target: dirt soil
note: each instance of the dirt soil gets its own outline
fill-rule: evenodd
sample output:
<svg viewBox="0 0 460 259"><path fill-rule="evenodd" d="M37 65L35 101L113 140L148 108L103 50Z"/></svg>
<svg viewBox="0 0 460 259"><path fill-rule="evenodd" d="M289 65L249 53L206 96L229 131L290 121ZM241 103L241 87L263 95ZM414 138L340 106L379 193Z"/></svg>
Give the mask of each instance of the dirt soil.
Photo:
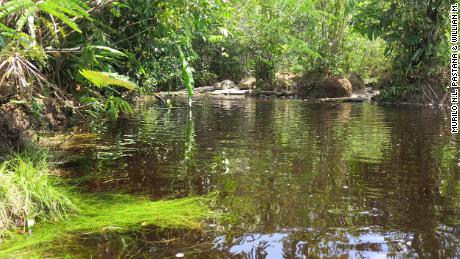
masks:
<svg viewBox="0 0 460 259"><path fill-rule="evenodd" d="M39 130L55 130L62 129L69 126L70 116L55 99L49 98L42 98L43 110L39 112L42 116L38 116L34 115L31 105L20 101L20 97L15 96L15 97L0 101L0 161L4 159L9 154L20 151L28 140L32 137L34 131ZM41 119L36 118L41 117Z"/></svg>
<svg viewBox="0 0 460 259"><path fill-rule="evenodd" d="M0 157L4 156L12 152L17 152L23 147L28 136L27 131L31 126L31 123L29 119L29 116L21 106L15 104L7 103L0 106Z"/></svg>

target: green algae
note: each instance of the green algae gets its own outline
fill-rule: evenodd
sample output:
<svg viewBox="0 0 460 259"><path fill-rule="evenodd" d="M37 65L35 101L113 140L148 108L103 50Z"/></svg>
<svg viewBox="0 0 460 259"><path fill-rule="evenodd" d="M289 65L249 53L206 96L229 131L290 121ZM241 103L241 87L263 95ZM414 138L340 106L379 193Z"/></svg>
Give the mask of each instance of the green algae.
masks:
<svg viewBox="0 0 460 259"><path fill-rule="evenodd" d="M122 194L104 194L78 195L76 203L80 210L78 215L72 216L65 220L54 222L48 221L38 224L31 235L16 235L10 240L0 245L0 257L44 257L55 241L69 240L77 235L98 233L131 231L148 226L156 226L162 228L188 228L195 229L200 227L200 220L212 215L207 205L207 198L201 197L195 197L171 200L152 201L146 198Z"/></svg>

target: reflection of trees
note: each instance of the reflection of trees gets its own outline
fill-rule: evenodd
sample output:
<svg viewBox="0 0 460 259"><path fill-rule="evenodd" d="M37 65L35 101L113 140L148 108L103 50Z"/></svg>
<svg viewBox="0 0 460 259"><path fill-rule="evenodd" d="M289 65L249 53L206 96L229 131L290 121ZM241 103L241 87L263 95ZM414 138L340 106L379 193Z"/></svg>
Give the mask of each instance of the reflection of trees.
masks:
<svg viewBox="0 0 460 259"><path fill-rule="evenodd" d="M307 107L289 110L278 103L274 111L259 119L259 125L270 125L255 137L249 136L250 140L256 140L249 144L250 151L242 157L252 156L248 163L251 170L245 174L234 175L233 180L238 187L234 195L227 200L227 205L243 218L236 225L240 225L244 229L253 229L268 233L303 226L310 226L316 230L323 230L324 236L332 228L341 227L345 228L344 234L360 236L359 228L371 225L378 226L377 231L383 234L387 231L404 231L390 236L386 245L396 253L408 242L408 251L421 255L438 255L439 251L455 253L454 246L446 244L455 239L441 238L446 242L444 248L436 235L436 229L441 223L435 214L437 210L435 206L438 199L439 163L433 156L433 144L426 140L435 140L440 133L439 129L428 127L422 131L413 126L414 122L406 121L414 114L408 114L396 120L394 117L386 118L382 109L374 106L351 106L351 112L344 113L322 106L320 111ZM443 125L424 114L425 119L420 125ZM336 246L345 246L346 240ZM400 245L395 239L402 240Z"/></svg>
<svg viewBox="0 0 460 259"><path fill-rule="evenodd" d="M62 244L62 241L54 246L49 246L46 251L47 257L108 258L175 258L178 252L186 253L186 257L197 258L229 258L230 254L214 249L213 239L201 231L197 230L184 229L144 228L143 231L119 232L109 232L101 234L87 234L77 238L67 239Z"/></svg>
<svg viewBox="0 0 460 259"><path fill-rule="evenodd" d="M104 172L110 172L117 181L109 185L139 191L146 191L158 197L168 195L202 194L214 190L220 190L222 206L230 213L222 227L227 235L224 250L241 241L244 233L287 233L282 242L285 255L293 255L297 253L345 255L349 252L387 250L395 254L404 250L415 255L433 256L455 252L456 242L453 237L460 236L454 223L459 223L460 194L458 166L458 144L448 144L442 128L433 125L445 125L436 114L395 111L369 105L310 105L300 102L276 100L226 100L219 102L208 100L193 108L193 117L185 110L166 111L144 108L132 118L108 128L102 142L119 153L131 155L103 164ZM377 243L365 239L371 233L386 239ZM253 253L258 253L267 248L263 242ZM363 243L351 244L354 239L363 239ZM127 137L134 140L134 144L126 144ZM442 223L446 225L444 230L438 230Z"/></svg>
<svg viewBox="0 0 460 259"><path fill-rule="evenodd" d="M249 129L248 132L257 132L254 136L248 135L248 149L240 152L242 157L251 157L246 164L251 169L243 174L235 174L234 179L239 187L237 194L239 198L245 199L236 203L253 203L254 211L248 212L246 216L257 215L253 222L259 222L267 230L274 230L285 227L308 225L320 218L326 213L332 200L342 194L342 187L346 179L346 167L341 163L343 150L342 146L343 138L341 134L335 134L332 121L322 119L317 113L329 116L334 120L334 115L344 115L342 111L335 109L319 112L310 106L295 106L287 102L271 102L267 104L261 103L256 116L258 116L256 125L265 125L258 131ZM236 171L245 171L242 167ZM269 113L259 112L265 110ZM341 121L343 117L338 116ZM252 184L243 184L248 182Z"/></svg>
<svg viewBox="0 0 460 259"><path fill-rule="evenodd" d="M439 207L444 205L440 203L439 190L439 183L443 177L439 158L433 156L436 146L446 144L439 136L445 133L443 129L444 123L441 116L430 110L415 113L405 110L392 110L385 112L388 122L392 125L390 143L386 148L384 161L380 164L378 169L379 175L368 175L367 182L375 185L371 187L382 189L387 186L377 185L378 181L391 183L391 189L381 193L381 199L374 205L380 208L389 215L382 220L382 225L396 227L401 230L414 233L413 247L420 256L440 257L445 252L442 243L438 236L437 229L441 224L440 219L436 214ZM428 125L421 128L420 125Z"/></svg>

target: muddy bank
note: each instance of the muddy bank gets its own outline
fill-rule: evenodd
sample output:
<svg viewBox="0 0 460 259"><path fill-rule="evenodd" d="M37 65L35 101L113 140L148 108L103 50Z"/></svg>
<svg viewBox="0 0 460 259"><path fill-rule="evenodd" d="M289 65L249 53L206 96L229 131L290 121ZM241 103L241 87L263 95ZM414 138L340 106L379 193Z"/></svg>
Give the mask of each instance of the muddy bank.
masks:
<svg viewBox="0 0 460 259"><path fill-rule="evenodd" d="M21 151L27 141L31 139L35 132L39 130L48 130L50 131L63 129L71 125L72 113L54 99L50 98L36 98L32 104L19 97L14 97L7 100L3 100L0 104L0 160L3 160L9 154Z"/></svg>
<svg viewBox="0 0 460 259"><path fill-rule="evenodd" d="M215 98L243 98L248 97L270 99L274 99L278 98L283 99L298 99L310 102L318 103L335 102L371 102L376 99L380 92L368 87L363 89L356 93L352 93L350 96L340 97L314 97L301 95L294 91L282 90L277 91L251 90L234 89L220 90L214 90L212 87L207 86L203 87L195 88L195 96L211 96ZM161 101L165 103L167 99L182 98L187 98L187 91L175 91L173 92L160 92L155 95Z"/></svg>
<svg viewBox="0 0 460 259"><path fill-rule="evenodd" d="M227 98L230 96L245 96L270 99L271 98L296 99L300 99L313 102L369 102L376 98L380 92L371 87L366 86L363 79L357 74L352 73L348 78L333 76L326 74L291 75L277 74L277 79L274 85L269 89L257 88L255 78L245 78L237 83L230 80L226 80L218 82L211 86L204 86L195 88L196 95L211 95L220 98ZM169 99L177 97L187 97L187 91L177 91L175 92L160 92L156 94L157 98L163 102Z"/></svg>
<svg viewBox="0 0 460 259"><path fill-rule="evenodd" d="M28 136L27 131L30 127L31 123L28 115L21 106L13 104L8 103L0 106L0 160L3 160L4 156L12 152L16 152L20 150L24 145Z"/></svg>

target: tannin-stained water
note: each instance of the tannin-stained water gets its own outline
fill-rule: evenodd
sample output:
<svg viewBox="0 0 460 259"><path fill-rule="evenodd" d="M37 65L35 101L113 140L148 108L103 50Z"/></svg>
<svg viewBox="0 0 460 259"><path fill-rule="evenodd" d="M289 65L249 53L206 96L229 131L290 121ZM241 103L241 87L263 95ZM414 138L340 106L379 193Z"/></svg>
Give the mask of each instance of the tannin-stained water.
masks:
<svg viewBox="0 0 460 259"><path fill-rule="evenodd" d="M313 104L291 100L231 99L201 98L191 108L160 109L147 102L138 105L135 112L116 121L97 125L97 137L87 140L84 148L76 148L72 154L76 159L72 164L73 175L88 192L117 191L148 195L154 199L170 198L217 193L217 205L226 215L219 224L205 227L206 231L165 231L147 230L98 236L86 236L77 241L86 247L75 252L96 257L173 257L180 252L186 257L215 258L289 258L322 257L453 257L460 254L460 138L450 134L449 119L443 110L408 106L384 107L367 104Z"/></svg>

